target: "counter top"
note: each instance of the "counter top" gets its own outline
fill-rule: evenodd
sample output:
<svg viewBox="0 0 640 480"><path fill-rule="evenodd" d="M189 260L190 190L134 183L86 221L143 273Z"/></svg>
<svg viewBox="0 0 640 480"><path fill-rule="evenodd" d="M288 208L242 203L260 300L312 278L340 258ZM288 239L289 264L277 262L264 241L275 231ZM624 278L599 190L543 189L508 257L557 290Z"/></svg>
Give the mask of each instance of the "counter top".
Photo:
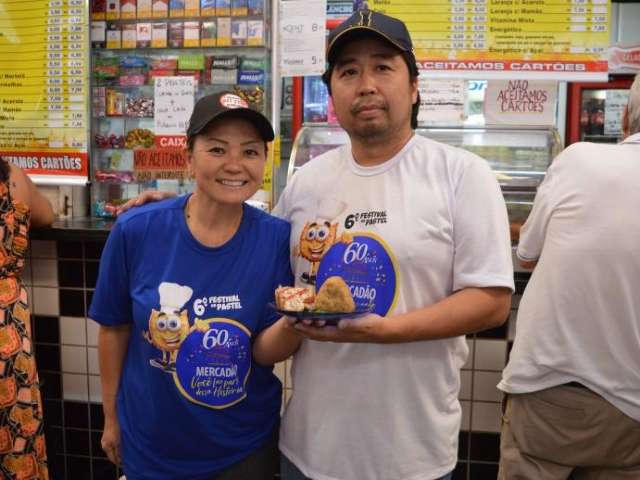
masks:
<svg viewBox="0 0 640 480"><path fill-rule="evenodd" d="M56 220L51 227L36 228L30 229L30 238L40 240L106 240L111 228L115 222L115 219L107 219L95 217L75 217L77 218L59 219Z"/></svg>

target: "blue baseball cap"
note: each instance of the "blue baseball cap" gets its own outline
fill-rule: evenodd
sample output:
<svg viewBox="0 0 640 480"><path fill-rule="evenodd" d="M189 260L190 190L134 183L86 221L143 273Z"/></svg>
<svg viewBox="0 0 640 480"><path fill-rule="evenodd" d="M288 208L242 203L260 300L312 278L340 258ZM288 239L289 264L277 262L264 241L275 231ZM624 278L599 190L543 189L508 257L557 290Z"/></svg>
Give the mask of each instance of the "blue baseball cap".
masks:
<svg viewBox="0 0 640 480"><path fill-rule="evenodd" d="M370 33L380 38L407 55L408 60L412 60L415 70L415 57L413 53L413 47L410 35L404 22L398 19L375 11L367 10L357 10L350 17L340 24L330 33L326 52L328 61L330 65L334 63L338 52L346 43L363 34Z"/></svg>

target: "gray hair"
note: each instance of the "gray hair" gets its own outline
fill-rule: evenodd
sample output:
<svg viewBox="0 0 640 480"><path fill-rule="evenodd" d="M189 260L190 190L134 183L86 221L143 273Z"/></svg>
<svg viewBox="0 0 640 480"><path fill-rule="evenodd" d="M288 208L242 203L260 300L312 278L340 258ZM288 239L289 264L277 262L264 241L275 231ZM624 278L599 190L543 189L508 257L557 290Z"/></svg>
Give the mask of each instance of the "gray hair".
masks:
<svg viewBox="0 0 640 480"><path fill-rule="evenodd" d="M640 74L637 74L631 87L629 93L627 108L628 116L629 133L632 134L640 132Z"/></svg>

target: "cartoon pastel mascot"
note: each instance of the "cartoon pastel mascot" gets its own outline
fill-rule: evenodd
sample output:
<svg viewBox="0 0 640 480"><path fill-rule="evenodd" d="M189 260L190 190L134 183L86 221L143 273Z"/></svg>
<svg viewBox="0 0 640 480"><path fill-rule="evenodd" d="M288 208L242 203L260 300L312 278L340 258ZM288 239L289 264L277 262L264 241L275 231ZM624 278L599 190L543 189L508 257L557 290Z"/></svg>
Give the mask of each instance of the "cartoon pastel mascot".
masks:
<svg viewBox="0 0 640 480"><path fill-rule="evenodd" d="M306 223L301 232L298 248L295 250L295 254L304 258L310 262L310 271L302 273L301 278L305 283L315 285L316 278L318 269L323 256L337 241L337 235L338 223L333 221L346 209L346 204L341 201L330 198L326 198L318 201L317 218L313 221ZM351 243L351 236L345 232L341 237L339 241Z"/></svg>
<svg viewBox="0 0 640 480"><path fill-rule="evenodd" d="M190 332L187 310L179 311L192 296L193 290L189 287L163 281L158 288L160 303L160 311L153 309L149 319L149 331L143 333L146 339L154 346L162 352L162 359L151 359L150 364L155 367L160 368L168 372L175 372L176 357L181 344Z"/></svg>

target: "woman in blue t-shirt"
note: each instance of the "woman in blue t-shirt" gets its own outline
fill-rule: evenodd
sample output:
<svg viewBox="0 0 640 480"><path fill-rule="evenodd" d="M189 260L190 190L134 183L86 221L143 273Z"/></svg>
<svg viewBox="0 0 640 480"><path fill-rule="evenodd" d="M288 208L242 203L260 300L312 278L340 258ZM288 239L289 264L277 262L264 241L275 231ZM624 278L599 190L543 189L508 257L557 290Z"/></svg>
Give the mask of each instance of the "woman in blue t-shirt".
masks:
<svg viewBox="0 0 640 480"><path fill-rule="evenodd" d="M266 305L273 300L275 287L292 283L289 259L289 225L245 203L257 191L262 182L268 144L275 136L266 117L248 108L246 102L235 94L225 92L201 98L196 104L187 131L188 169L196 184L193 195L172 198L131 210L118 219L105 246L89 316L100 324L99 353L105 421L102 446L111 461L120 465L129 480L272 479L278 465L277 436L282 387L271 365L264 366L252 361L251 345L258 334L280 318Z"/></svg>

